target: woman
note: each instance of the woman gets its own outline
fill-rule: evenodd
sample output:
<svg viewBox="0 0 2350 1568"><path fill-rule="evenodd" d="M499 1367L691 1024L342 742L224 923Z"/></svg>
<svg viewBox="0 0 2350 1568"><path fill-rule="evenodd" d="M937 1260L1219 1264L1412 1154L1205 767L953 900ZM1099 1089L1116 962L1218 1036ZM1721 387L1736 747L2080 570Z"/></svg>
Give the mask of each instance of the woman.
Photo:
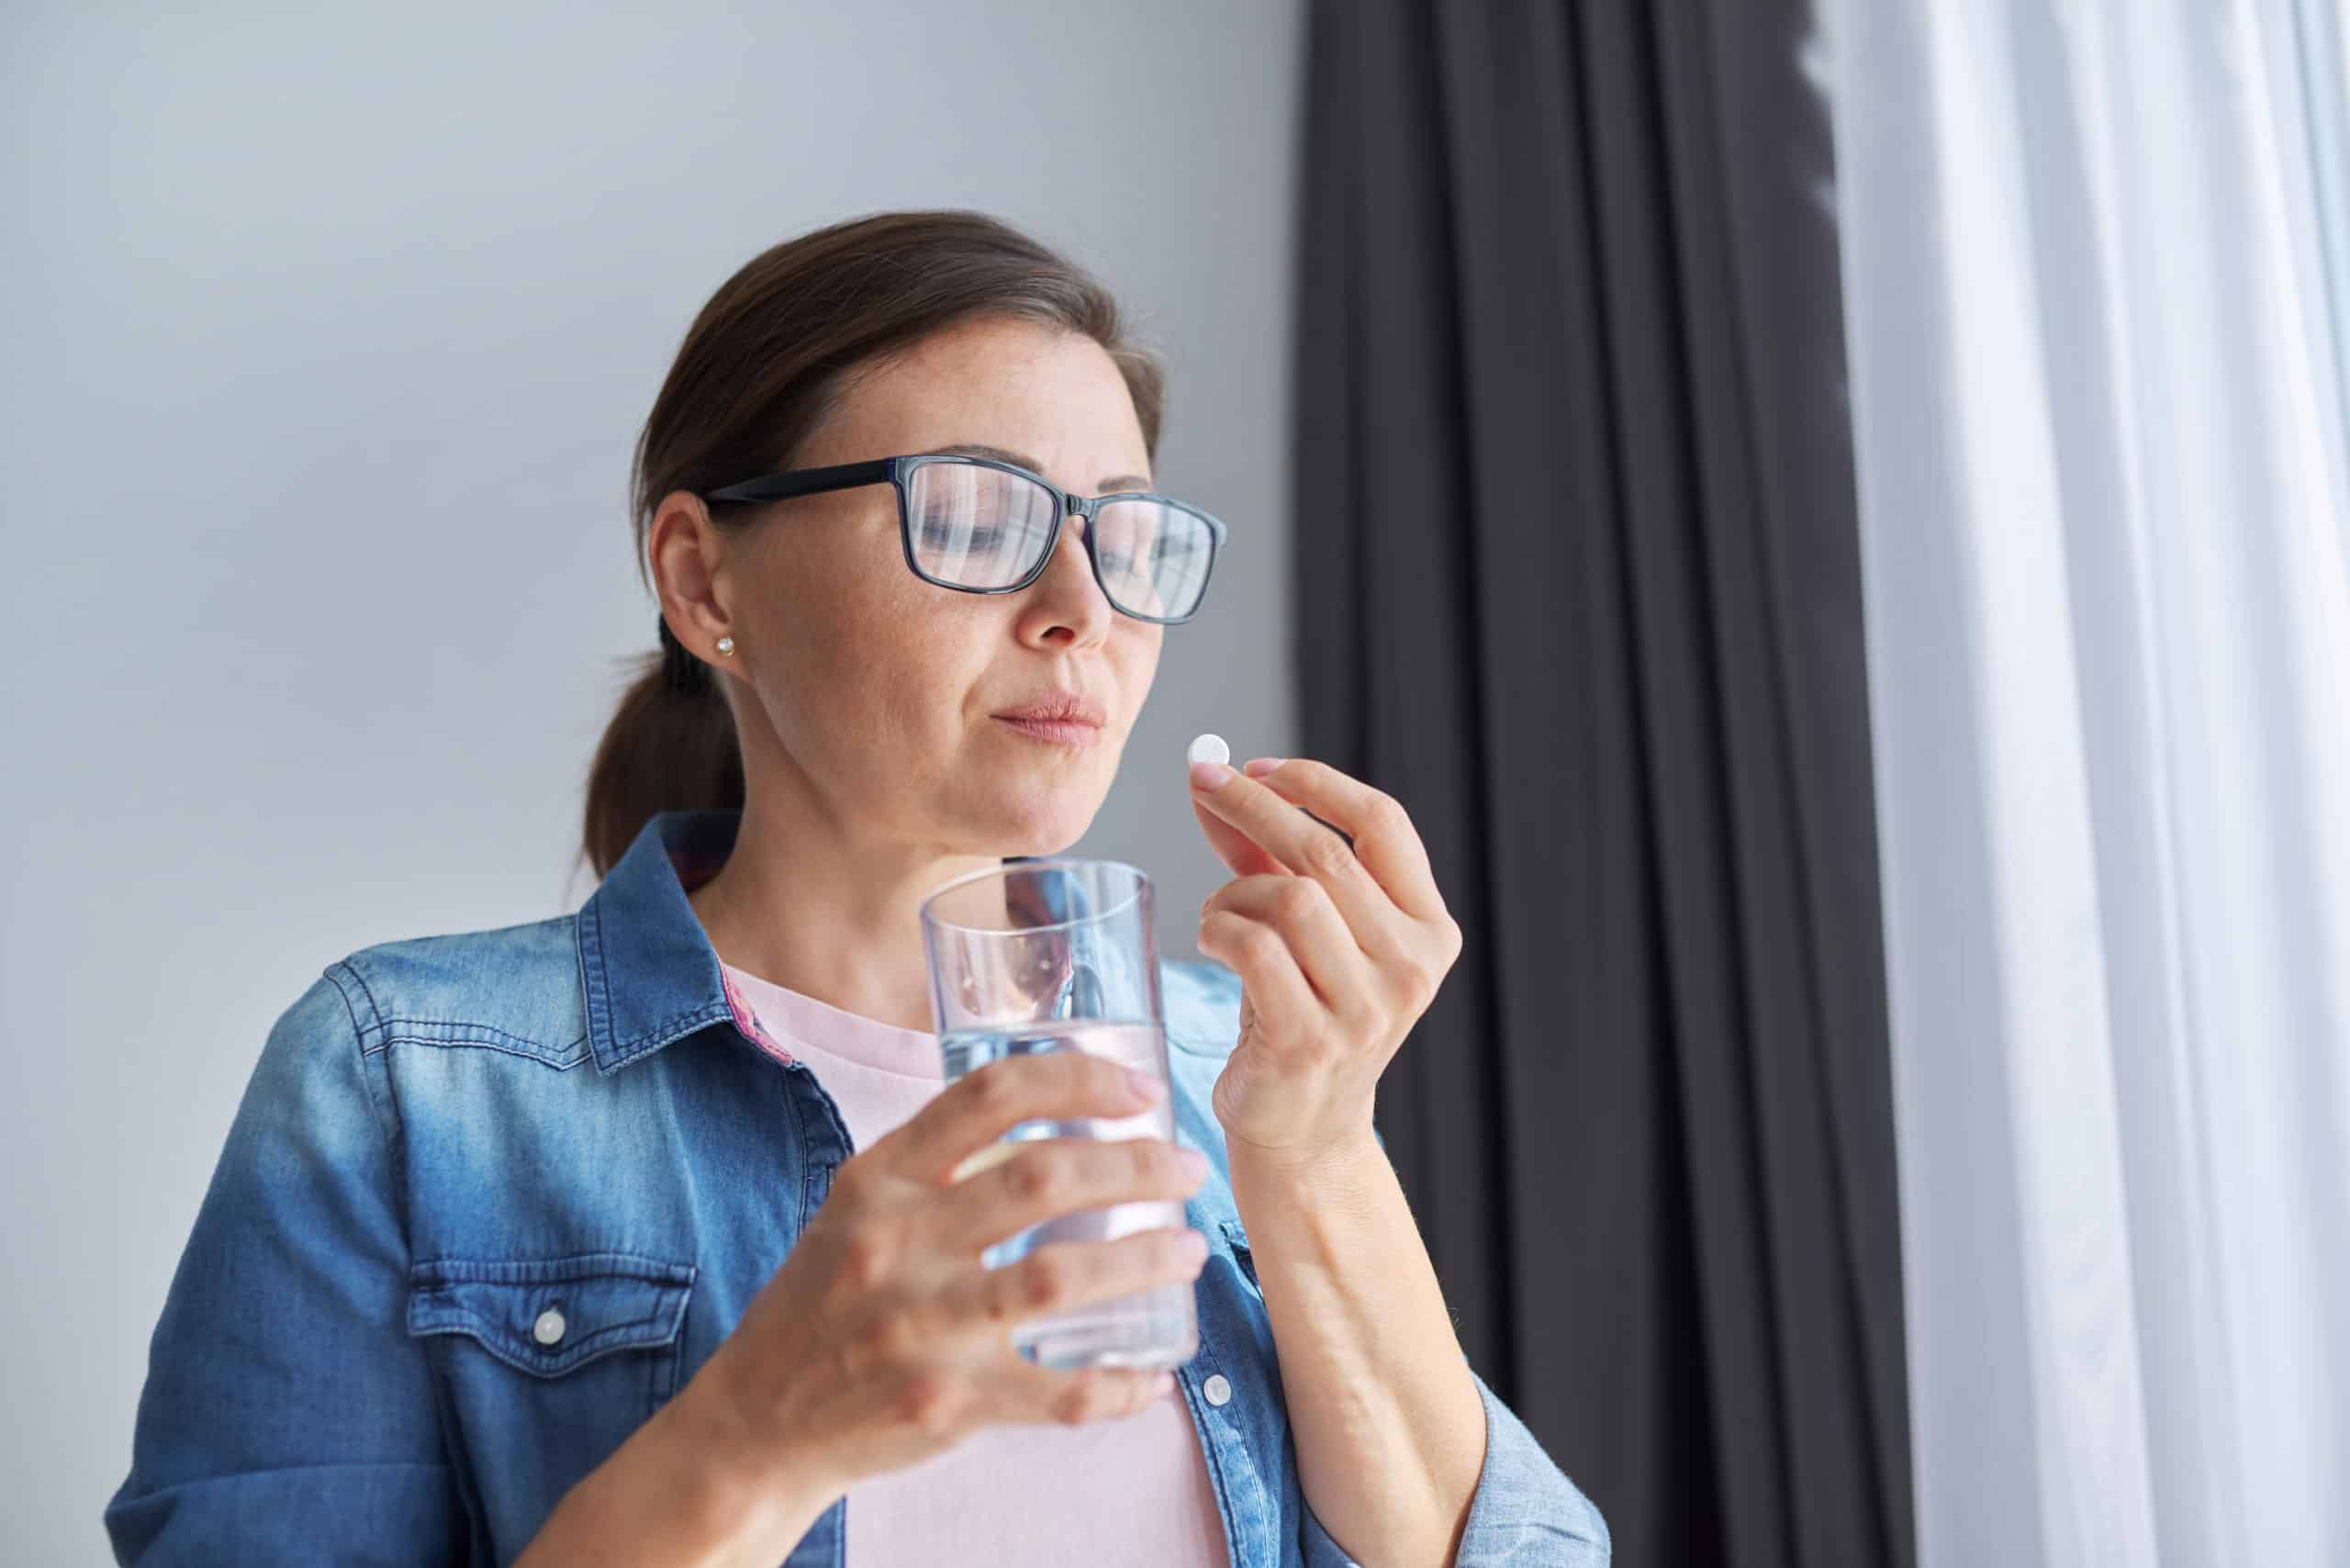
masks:
<svg viewBox="0 0 2350 1568"><path fill-rule="evenodd" d="M1418 838L1392 801L1311 761L1194 779L1197 819L1235 877L1203 908L1200 962L1164 966L1179 1142L1047 1140L957 1182L947 1173L1024 1119L1134 1113L1147 1091L1108 1062L1070 1054L1002 1060L943 1089L916 910L924 894L965 871L1069 846L1091 822L1152 682L1164 628L1195 613L1223 525L1175 502L1080 503L1079 495L1151 492L1161 380L1099 285L1029 239L976 213L922 211L842 223L768 251L727 281L693 324L638 442L635 529L661 604L663 652L625 698L591 769L585 846L602 883L576 914L514 928L381 944L335 962L275 1023L240 1109L154 1338L129 1473L106 1514L122 1562L653 1563L1585 1563L1607 1558L1600 1518L1468 1366L1371 1118L1373 1084L1459 947ZM1014 1322L1172 1281L1196 1281L1202 1350L1179 1373L1042 1368L1012 1349ZM1055 1214L1169 1196L1185 1200L1188 1226L1053 1247L991 1271L980 1247Z"/></svg>

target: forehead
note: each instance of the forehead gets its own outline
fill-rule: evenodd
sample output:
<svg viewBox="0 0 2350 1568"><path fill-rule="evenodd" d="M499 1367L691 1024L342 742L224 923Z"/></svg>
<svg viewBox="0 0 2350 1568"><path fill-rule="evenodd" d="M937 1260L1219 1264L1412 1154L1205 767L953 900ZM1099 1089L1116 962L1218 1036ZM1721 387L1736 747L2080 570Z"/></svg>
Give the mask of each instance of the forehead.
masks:
<svg viewBox="0 0 2350 1568"><path fill-rule="evenodd" d="M835 419L837 443L856 450L827 454L833 462L923 452L959 452L1018 464L1077 491L1147 487L1150 465L1126 383L1105 350L1085 335L1029 322L990 319L946 330L873 366L851 386Z"/></svg>
<svg viewBox="0 0 2350 1568"><path fill-rule="evenodd" d="M943 446L921 448L923 453L944 455L963 455L988 458L1022 467L1050 479L1053 476L1050 465L1043 459L1031 454L985 442L957 442ZM1091 482L1095 494L1149 488L1152 481L1148 475L1139 472L1121 472L1101 476Z"/></svg>

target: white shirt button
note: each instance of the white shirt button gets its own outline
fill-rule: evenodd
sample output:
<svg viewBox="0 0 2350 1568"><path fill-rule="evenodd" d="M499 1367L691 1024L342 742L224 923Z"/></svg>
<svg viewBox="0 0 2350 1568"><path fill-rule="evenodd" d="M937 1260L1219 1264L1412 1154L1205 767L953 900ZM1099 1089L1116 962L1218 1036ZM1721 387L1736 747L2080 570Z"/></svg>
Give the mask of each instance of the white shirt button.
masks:
<svg viewBox="0 0 2350 1568"><path fill-rule="evenodd" d="M562 1313L554 1307L549 1307L539 1316L533 1326L533 1337L542 1346L553 1346L561 1340L566 1330L566 1322Z"/></svg>
<svg viewBox="0 0 2350 1568"><path fill-rule="evenodd" d="M1220 1373L1209 1375L1203 1384L1203 1394L1211 1406L1221 1407L1229 1402L1232 1394L1231 1386L1226 1377Z"/></svg>

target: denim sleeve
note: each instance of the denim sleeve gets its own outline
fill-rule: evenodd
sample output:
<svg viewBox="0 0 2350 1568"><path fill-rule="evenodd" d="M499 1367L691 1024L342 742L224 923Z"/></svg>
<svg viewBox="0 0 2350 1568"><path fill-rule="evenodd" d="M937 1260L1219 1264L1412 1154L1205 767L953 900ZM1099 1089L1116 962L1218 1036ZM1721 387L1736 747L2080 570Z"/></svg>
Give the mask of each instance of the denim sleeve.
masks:
<svg viewBox="0 0 2350 1568"><path fill-rule="evenodd" d="M1612 1541L1599 1512L1549 1457L1532 1433L1472 1369L1486 1417L1486 1455L1453 1568L1605 1568L1612 1557ZM1305 1511L1304 1558L1306 1568L1361 1568L1314 1517L1309 1505Z"/></svg>
<svg viewBox="0 0 2350 1568"><path fill-rule="evenodd" d="M181 1564L429 1564L459 1562L465 1549L464 1514L442 1446L426 1361L405 1327L408 1260L386 1137L338 973L358 980L337 964L275 1021L241 1099L155 1327L137 1414L129 1471L103 1514L117 1562L162 1568Z"/></svg>

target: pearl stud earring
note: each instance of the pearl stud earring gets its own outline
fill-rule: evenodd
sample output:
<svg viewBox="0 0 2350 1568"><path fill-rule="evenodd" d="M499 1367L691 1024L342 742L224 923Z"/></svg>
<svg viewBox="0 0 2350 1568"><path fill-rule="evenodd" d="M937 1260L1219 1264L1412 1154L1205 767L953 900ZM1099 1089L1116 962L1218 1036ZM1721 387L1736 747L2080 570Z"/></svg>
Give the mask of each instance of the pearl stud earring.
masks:
<svg viewBox="0 0 2350 1568"><path fill-rule="evenodd" d="M721 636L716 645L719 652L722 655L731 655L733 650L733 639L730 636Z"/></svg>

